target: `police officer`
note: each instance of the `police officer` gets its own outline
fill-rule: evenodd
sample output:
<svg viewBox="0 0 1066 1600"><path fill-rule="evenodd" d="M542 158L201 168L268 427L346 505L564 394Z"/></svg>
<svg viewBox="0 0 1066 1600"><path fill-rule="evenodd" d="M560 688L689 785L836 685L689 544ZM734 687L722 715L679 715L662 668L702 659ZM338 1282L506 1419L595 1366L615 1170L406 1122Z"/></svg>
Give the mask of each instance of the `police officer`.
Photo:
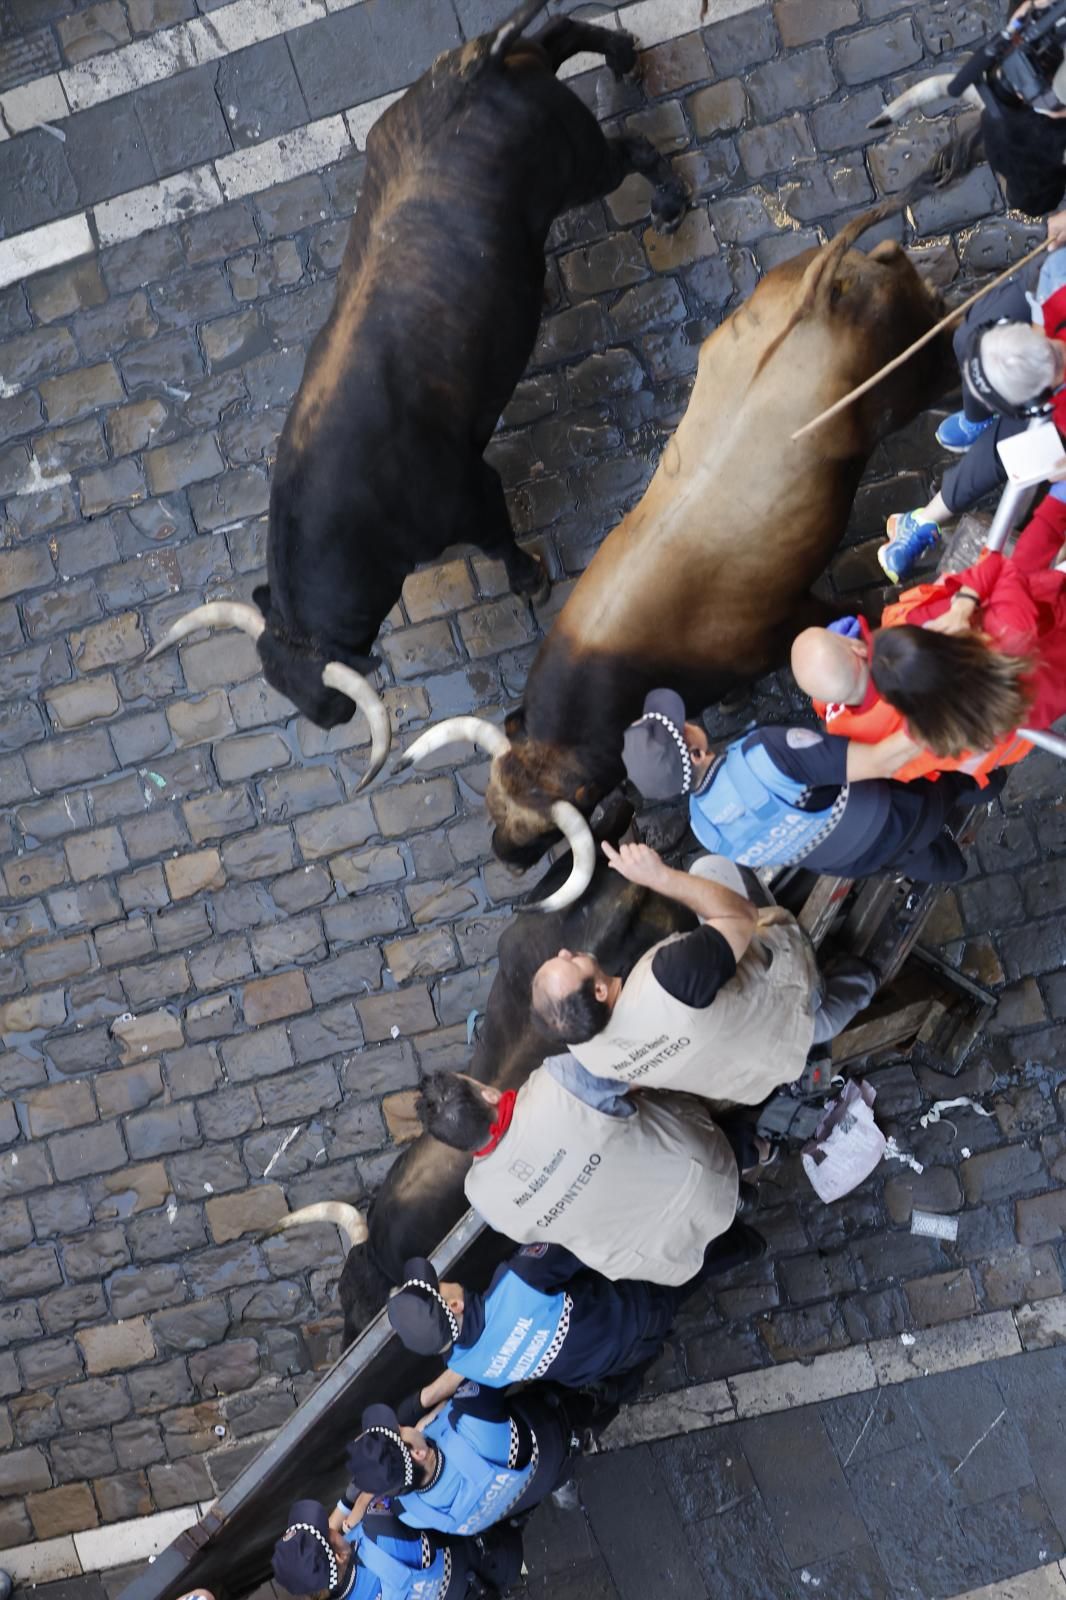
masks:
<svg viewBox="0 0 1066 1600"><path fill-rule="evenodd" d="M687 720L682 698L671 690L658 690L647 696L642 717L625 732L623 758L629 779L650 801L688 795L690 828L706 849L749 867L801 863L813 872L858 878L886 871L901 872L920 882L956 882L966 874L966 861L946 826L952 809L960 796L977 792L974 782L960 774L936 783L924 779L906 784L863 775L876 766L878 747L804 727L760 726L713 753L703 729Z"/></svg>
<svg viewBox="0 0 1066 1600"><path fill-rule="evenodd" d="M289 1511L288 1528L273 1550L273 1571L278 1583L292 1594L314 1596L316 1600L467 1600L498 1593L518 1581L522 1565L521 1535L510 1526L477 1541L415 1532L399 1521L386 1501L373 1500L357 1527L346 1533L333 1524L319 1501L297 1501Z"/></svg>
<svg viewBox="0 0 1066 1600"><path fill-rule="evenodd" d="M370 1405L362 1416L363 1430L347 1452L352 1482L338 1509L344 1512L348 1531L365 1510L366 1497L388 1496L392 1513L408 1526L474 1537L507 1518L516 1517L545 1499L560 1482L570 1457L581 1449L581 1437L572 1430L592 1418L593 1408L575 1395L565 1411L560 1393L546 1384L514 1397L466 1380L447 1404L421 1429L401 1425L395 1411L387 1405Z"/></svg>
<svg viewBox="0 0 1066 1600"><path fill-rule="evenodd" d="M426 1410L453 1395L466 1378L492 1388L546 1378L569 1388L582 1388L646 1365L658 1355L684 1296L680 1289L639 1281L612 1282L589 1270L564 1246L541 1241L523 1246L497 1269L484 1295L453 1282L440 1282L430 1261L415 1257L404 1264L404 1281L388 1302L389 1322L407 1348L420 1355L443 1354L448 1365L444 1373L421 1390L420 1403Z"/></svg>

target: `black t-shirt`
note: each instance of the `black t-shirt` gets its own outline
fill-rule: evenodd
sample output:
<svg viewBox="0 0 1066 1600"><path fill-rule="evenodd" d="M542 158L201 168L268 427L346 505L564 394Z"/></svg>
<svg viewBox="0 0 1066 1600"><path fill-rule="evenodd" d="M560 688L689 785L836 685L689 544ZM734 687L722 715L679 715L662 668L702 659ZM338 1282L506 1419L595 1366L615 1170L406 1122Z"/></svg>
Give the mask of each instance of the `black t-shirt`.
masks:
<svg viewBox="0 0 1066 1600"><path fill-rule="evenodd" d="M736 961L729 943L717 929L709 926L702 926L692 932L664 946L653 956L652 971L655 979L668 994L694 1009L703 1009L711 1004L720 990L736 973Z"/></svg>

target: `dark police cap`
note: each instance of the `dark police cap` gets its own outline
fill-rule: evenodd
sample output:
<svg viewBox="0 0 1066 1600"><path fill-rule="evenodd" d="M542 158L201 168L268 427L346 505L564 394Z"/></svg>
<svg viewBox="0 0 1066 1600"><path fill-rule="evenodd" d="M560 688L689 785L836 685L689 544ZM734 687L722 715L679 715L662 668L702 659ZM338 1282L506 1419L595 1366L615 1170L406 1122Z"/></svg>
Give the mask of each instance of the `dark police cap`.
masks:
<svg viewBox="0 0 1066 1600"><path fill-rule="evenodd" d="M318 1501L301 1499L290 1507L287 1530L274 1547L272 1563L275 1578L291 1595L301 1596L337 1588L340 1577L340 1564L330 1542L328 1513Z"/></svg>
<svg viewBox="0 0 1066 1600"><path fill-rule="evenodd" d="M628 777L644 797L650 800L666 799L689 793L692 786L692 765L684 735L685 705L679 694L667 689L659 689L649 694L645 700L642 716L625 731L623 747L623 761Z"/></svg>
<svg viewBox="0 0 1066 1600"><path fill-rule="evenodd" d="M399 1494L413 1486L415 1474L413 1455L401 1436L399 1421L394 1410L387 1405L372 1405L365 1410L362 1417L363 1432L349 1446L347 1461L353 1484L362 1491L376 1495Z"/></svg>
<svg viewBox="0 0 1066 1600"><path fill-rule="evenodd" d="M387 1312L390 1324L408 1350L421 1355L438 1354L450 1349L458 1339L459 1325L440 1292L438 1275L428 1259L415 1257L403 1264L404 1281L388 1301Z"/></svg>

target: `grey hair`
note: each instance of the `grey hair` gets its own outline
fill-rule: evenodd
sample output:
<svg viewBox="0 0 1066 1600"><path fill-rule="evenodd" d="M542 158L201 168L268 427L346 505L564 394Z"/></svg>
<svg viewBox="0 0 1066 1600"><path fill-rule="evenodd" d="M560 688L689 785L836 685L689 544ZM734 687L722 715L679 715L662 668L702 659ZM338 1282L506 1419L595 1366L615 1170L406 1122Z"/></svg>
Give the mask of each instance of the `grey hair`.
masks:
<svg viewBox="0 0 1066 1600"><path fill-rule="evenodd" d="M1040 329L1028 324L1011 322L990 327L980 341L980 359L988 380L1007 402L1013 405L1022 405L1056 386L1060 381L1055 346Z"/></svg>

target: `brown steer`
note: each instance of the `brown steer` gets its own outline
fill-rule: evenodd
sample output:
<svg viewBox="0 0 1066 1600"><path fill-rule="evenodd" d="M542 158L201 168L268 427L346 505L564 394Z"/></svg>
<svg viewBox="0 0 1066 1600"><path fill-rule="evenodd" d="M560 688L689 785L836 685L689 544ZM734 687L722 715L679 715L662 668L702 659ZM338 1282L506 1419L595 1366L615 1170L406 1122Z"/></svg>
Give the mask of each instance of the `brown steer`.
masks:
<svg viewBox="0 0 1066 1600"><path fill-rule="evenodd" d="M939 338L839 418L798 444L789 435L932 327L942 308L897 242L881 242L867 256L851 248L860 235L913 200L918 186L854 219L830 244L776 267L703 345L690 404L644 497L607 538L579 581L533 663L522 706L500 728L468 718L431 729L409 748L406 764L457 738L474 736L494 757L487 801L495 826L494 849L504 860L529 866L558 835L550 816L552 804L570 800L586 815L622 779L622 734L652 687L669 685L699 707L783 662L790 639L813 616L809 590L844 532L858 482L875 443L923 409L946 384L951 369L949 335ZM581 891L582 872L575 871L565 895ZM951 175L969 152L954 151Z"/></svg>

